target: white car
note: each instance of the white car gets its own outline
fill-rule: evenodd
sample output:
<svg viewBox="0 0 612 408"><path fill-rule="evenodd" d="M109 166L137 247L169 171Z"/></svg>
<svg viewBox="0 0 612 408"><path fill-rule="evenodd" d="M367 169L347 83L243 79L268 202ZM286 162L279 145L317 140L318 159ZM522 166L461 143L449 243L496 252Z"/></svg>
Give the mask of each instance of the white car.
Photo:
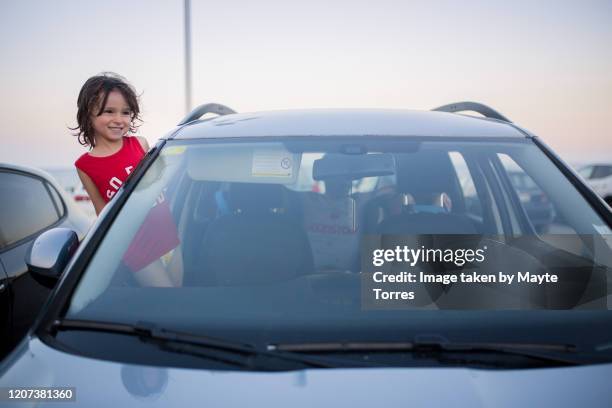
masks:
<svg viewBox="0 0 612 408"><path fill-rule="evenodd" d="M586 181L589 186L608 203L608 205L612 206L612 164L593 164L580 168L579 173Z"/></svg>
<svg viewBox="0 0 612 408"><path fill-rule="evenodd" d="M486 106L463 102L428 111L394 110L303 110L239 113L218 105L204 105L194 111L152 149L102 213L89 234L70 259L77 238L65 229L49 231L39 238L27 262L39 273L59 283L30 334L0 366L0 406L8 399L35 402L38 407L353 407L612 407L612 316L610 304L612 214L606 204L539 139ZM543 194L525 194L512 183L511 174L520 169ZM556 215L543 221L526 204L533 199L546 200ZM413 266L427 276L416 283L407 274ZM487 117L470 117L457 113L474 109ZM212 110L219 117L201 117Z"/></svg>
<svg viewBox="0 0 612 408"><path fill-rule="evenodd" d="M82 184L74 167L68 168L46 168L44 170L51 174L66 191L70 194L72 198L83 211L93 220L96 216L94 208L88 195Z"/></svg>

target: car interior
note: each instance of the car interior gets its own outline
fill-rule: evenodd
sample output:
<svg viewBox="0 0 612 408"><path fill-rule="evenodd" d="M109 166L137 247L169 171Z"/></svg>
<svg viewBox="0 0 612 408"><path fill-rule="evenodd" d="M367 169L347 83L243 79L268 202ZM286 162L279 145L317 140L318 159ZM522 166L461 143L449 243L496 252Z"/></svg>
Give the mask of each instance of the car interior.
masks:
<svg viewBox="0 0 612 408"><path fill-rule="evenodd" d="M388 152L383 149L357 154L342 153L337 150L292 152L291 159L299 170L290 174L276 174L264 163L257 169L237 147L231 151L232 158L224 157L220 150L203 157L196 155L180 162L173 176L162 182L178 234L181 250L164 256L181 256L183 282L177 290L187 294L191 290L203 291L197 301L211 304L230 293L242 300L228 306L228 312L235 307L246 313L252 300L254 310L269 302L272 309L280 297L288 297L285 306L303 310L305 299L317 309L330 311L330 302L340 307L362 307L361 279L372 270L371 255L374 248L385 249L403 245L413 248L468 248L488 245L489 257L481 269L492 270L503 261L506 268L551 271L565 277L565 282L542 293L509 293L507 288L485 285L491 296L466 296L465 292L455 296L466 308L520 308L524 307L565 308L581 304L593 304L605 298L606 270L592 261L593 239L576 238L574 229L564 247L564 240L549 241L535 230L498 154L484 154L477 150L450 148L424 148L417 151ZM443 308L457 307L446 285L425 284L428 304ZM437 274L455 274L474 269L478 265L438 263L416 266ZM134 273L120 264L109 286L139 288L134 279L124 279ZM399 272L403 265L397 264L390 268ZM102 298L97 308L108 306Z"/></svg>

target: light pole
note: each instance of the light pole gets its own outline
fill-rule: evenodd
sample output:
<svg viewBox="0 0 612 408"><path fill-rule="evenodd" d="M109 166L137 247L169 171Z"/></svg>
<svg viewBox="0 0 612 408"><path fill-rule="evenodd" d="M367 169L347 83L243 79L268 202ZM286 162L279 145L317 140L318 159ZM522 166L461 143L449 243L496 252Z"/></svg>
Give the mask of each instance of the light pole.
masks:
<svg viewBox="0 0 612 408"><path fill-rule="evenodd" d="M185 98L186 114L190 113L192 109L191 92L191 47L190 4L190 0L184 0L184 17L185 39Z"/></svg>

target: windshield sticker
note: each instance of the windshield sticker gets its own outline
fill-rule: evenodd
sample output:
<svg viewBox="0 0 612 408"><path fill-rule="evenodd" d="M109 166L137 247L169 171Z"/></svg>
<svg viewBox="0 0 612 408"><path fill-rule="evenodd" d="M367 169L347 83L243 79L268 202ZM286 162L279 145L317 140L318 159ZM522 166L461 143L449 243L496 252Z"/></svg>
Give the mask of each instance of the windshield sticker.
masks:
<svg viewBox="0 0 612 408"><path fill-rule="evenodd" d="M277 150L261 149L253 150L253 157L251 175L257 177L276 177L291 178L293 175L294 163L294 159L292 154L281 149Z"/></svg>
<svg viewBox="0 0 612 408"><path fill-rule="evenodd" d="M183 146L173 146L167 148L163 150L161 154L165 156L180 155L184 153L187 147Z"/></svg>

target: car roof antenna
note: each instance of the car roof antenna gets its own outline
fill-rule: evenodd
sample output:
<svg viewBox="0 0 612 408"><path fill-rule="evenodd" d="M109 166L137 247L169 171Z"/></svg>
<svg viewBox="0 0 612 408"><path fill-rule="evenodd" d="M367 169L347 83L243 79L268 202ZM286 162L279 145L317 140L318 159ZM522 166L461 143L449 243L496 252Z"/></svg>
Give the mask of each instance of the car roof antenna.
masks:
<svg viewBox="0 0 612 408"><path fill-rule="evenodd" d="M218 115L224 115L237 113L234 110L228 107L221 104L213 103L209 103L198 106L194 109L178 123L178 127L198 119L207 113L214 113Z"/></svg>
<svg viewBox="0 0 612 408"><path fill-rule="evenodd" d="M507 122L512 123L510 120L495 110L481 103L473 102L465 101L467 102L460 102L444 105L431 110L435 111L448 112L452 113L468 111L473 111L479 113L488 118L491 118Z"/></svg>

